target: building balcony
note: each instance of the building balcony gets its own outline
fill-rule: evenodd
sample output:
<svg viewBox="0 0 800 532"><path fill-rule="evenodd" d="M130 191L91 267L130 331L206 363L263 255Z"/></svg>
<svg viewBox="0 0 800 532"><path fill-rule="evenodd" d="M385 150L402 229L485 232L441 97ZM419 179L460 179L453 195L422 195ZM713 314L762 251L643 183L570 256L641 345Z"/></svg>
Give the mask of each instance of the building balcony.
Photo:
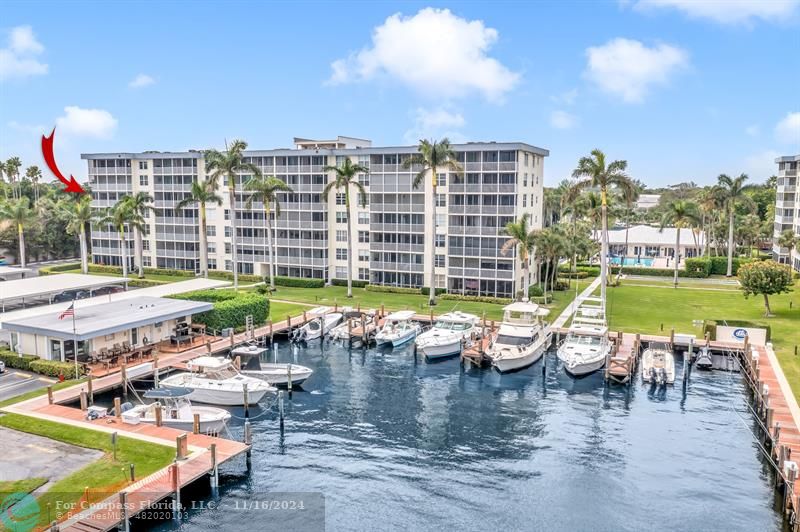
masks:
<svg viewBox="0 0 800 532"><path fill-rule="evenodd" d="M413 244L393 243L371 242L369 247L370 251L378 251L401 252L424 253L424 244Z"/></svg>
<svg viewBox="0 0 800 532"><path fill-rule="evenodd" d="M400 263L392 262L370 261L369 265L371 270L379 270L393 272L401 272L424 273L424 265L422 264Z"/></svg>

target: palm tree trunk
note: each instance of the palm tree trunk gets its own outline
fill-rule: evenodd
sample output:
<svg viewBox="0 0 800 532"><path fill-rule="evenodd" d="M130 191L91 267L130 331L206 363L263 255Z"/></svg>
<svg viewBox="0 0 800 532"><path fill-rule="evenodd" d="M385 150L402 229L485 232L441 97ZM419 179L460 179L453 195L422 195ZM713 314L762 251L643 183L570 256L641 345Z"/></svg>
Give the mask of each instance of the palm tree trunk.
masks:
<svg viewBox="0 0 800 532"><path fill-rule="evenodd" d="M603 302L603 306L605 306L606 296L607 263L608 250L607 231L607 195L606 190L604 187L601 192L602 203L601 206L601 222L602 226L601 233L601 284L601 298Z"/></svg>
<svg viewBox="0 0 800 532"><path fill-rule="evenodd" d="M143 264L142 255L142 237L141 232L138 227L134 226L133 231L134 229L135 250L134 251L134 265L137 270L137 274L140 279L144 278Z"/></svg>
<svg viewBox="0 0 800 532"><path fill-rule="evenodd" d="M26 258L25 241L23 228L22 224L18 224L19 251L20 259L20 267L24 269L27 265Z"/></svg>
<svg viewBox="0 0 800 532"><path fill-rule="evenodd" d="M269 286L271 291L275 291L274 272L274 268L275 258L273 254L273 246L272 229L270 215L269 200L265 204L265 216L267 237L268 257L268 264Z"/></svg>
<svg viewBox="0 0 800 532"><path fill-rule="evenodd" d="M435 166L431 170L431 187L432 191L430 200L430 211L433 217L432 223L430 224L430 247L431 251L430 262L430 280L429 303L430 306L435 305L435 263L436 249L435 245L436 225L436 213L435 209L436 185L437 176Z"/></svg>
<svg viewBox="0 0 800 532"><path fill-rule="evenodd" d="M523 286L522 290L523 294L522 297L522 301L528 301L529 299L528 293L530 273L529 272L529 256L525 262L524 261L523 268L523 278L522 282Z"/></svg>
<svg viewBox="0 0 800 532"><path fill-rule="evenodd" d="M123 277L128 277L128 267L127 258L126 245L124 231L124 226L118 230L120 245L121 262L122 272Z"/></svg>
<svg viewBox="0 0 800 532"><path fill-rule="evenodd" d="M208 278L208 257L207 234L207 229L206 206L204 202L201 202L199 206L200 222L200 233L199 237L200 249L200 273L203 278Z"/></svg>
<svg viewBox="0 0 800 532"><path fill-rule="evenodd" d="M545 259L545 270L544 283L543 296L544 296L543 300L546 305L547 299L547 290L548 286L549 274L550 264L549 259Z"/></svg>
<svg viewBox="0 0 800 532"><path fill-rule="evenodd" d="M81 270L84 275L88 274L88 256L87 243L85 231L85 227L81 227L79 235L80 250L81 256Z"/></svg>
<svg viewBox="0 0 800 532"><path fill-rule="evenodd" d="M628 249L629 226L630 226L628 214L626 213L625 241L624 254L621 258L620 262L620 266L619 273L621 276L625 263L625 258L627 257Z"/></svg>
<svg viewBox="0 0 800 532"><path fill-rule="evenodd" d="M676 224L676 234L677 232L675 248L674 265L674 275L673 282L675 288L678 284L678 262L680 243L680 239L681 227Z"/></svg>
<svg viewBox="0 0 800 532"><path fill-rule="evenodd" d="M733 208L731 208L729 218L728 248L728 252L727 271L726 276L731 278L732 274L733 255L734 247L734 218L735 214Z"/></svg>
<svg viewBox="0 0 800 532"><path fill-rule="evenodd" d="M352 236L351 213L349 183L345 187L346 218L347 230L347 297L352 299Z"/></svg>
<svg viewBox="0 0 800 532"><path fill-rule="evenodd" d="M231 241L233 280L233 286L234 290L238 290L238 253L237 236L236 209L235 184L232 180L229 184L229 196L230 218L232 230Z"/></svg>
<svg viewBox="0 0 800 532"><path fill-rule="evenodd" d="M768 297L767 293L763 294L765 306L765 317L771 317L772 315Z"/></svg>

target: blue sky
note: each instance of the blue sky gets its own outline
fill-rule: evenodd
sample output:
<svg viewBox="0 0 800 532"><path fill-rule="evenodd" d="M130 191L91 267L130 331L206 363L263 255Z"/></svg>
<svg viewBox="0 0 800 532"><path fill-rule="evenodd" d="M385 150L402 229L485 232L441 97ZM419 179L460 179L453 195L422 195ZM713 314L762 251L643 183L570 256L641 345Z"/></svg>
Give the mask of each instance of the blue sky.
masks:
<svg viewBox="0 0 800 532"><path fill-rule="evenodd" d="M620 2L452 2L258 3L254 2L78 3L5 2L0 27L0 159L19 154L26 164L43 164L39 150L40 136L57 124L56 153L62 169L84 179L87 170L78 155L83 152L204 149L221 146L226 138L245 138L253 148L290 147L293 136L327 138L340 134L372 139L376 145L409 144L419 137L448 135L454 140L524 141L551 150L545 165L546 183L552 185L568 175L579 157L598 146L611 158L627 158L631 175L653 186L688 180L710 184L718 174L747 172L757 182L774 172L773 157L800 152L800 0L742 1L633 0Z"/></svg>

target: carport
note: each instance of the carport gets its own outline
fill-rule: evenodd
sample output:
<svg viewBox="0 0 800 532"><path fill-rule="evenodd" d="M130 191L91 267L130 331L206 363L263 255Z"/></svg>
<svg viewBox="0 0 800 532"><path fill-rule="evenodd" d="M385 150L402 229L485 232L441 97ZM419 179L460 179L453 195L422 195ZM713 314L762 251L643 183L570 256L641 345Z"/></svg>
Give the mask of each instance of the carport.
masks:
<svg viewBox="0 0 800 532"><path fill-rule="evenodd" d="M72 290L87 290L91 293L95 289L105 286L122 284L127 288L128 278L65 273L63 274L39 276L0 282L0 311L5 312L6 306L16 302L21 302L24 308L26 299L29 302L36 299L47 299L48 303L52 303L53 297L65 291Z"/></svg>

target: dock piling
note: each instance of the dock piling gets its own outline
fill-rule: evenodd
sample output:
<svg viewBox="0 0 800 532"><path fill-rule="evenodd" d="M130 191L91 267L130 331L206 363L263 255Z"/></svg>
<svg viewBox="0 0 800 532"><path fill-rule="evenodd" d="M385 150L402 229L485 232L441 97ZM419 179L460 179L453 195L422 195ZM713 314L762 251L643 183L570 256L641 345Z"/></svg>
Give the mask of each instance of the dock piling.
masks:
<svg viewBox="0 0 800 532"><path fill-rule="evenodd" d="M121 417L121 401L119 397L115 397L114 400L114 409L115 417L118 419L122 418Z"/></svg>
<svg viewBox="0 0 800 532"><path fill-rule="evenodd" d="M88 402L89 406L92 406L94 401L93 394L93 376L90 374L88 377L87 383L88 397Z"/></svg>
<svg viewBox="0 0 800 532"><path fill-rule="evenodd" d="M48 385L47 387L48 403L52 405L54 401L53 398L53 389L52 385Z"/></svg>
<svg viewBox="0 0 800 532"><path fill-rule="evenodd" d="M116 462L117 456L117 445L118 433L116 432L112 432L111 435L111 439L113 454L113 458ZM88 493L88 489L87 487L87 491Z"/></svg>
<svg viewBox="0 0 800 532"><path fill-rule="evenodd" d="M283 391L278 391L278 403L279 417L280 429L282 433L284 429L284 400Z"/></svg>
<svg viewBox="0 0 800 532"><path fill-rule="evenodd" d="M88 397L87 392L83 389L81 389L80 394L80 407L81 411L86 411L88 408Z"/></svg>
<svg viewBox="0 0 800 532"><path fill-rule="evenodd" d="M128 389L127 368L126 363L123 362L120 368L121 383L122 387L123 398L127 401L128 393Z"/></svg>
<svg viewBox="0 0 800 532"><path fill-rule="evenodd" d="M135 482L135 464L133 463L131 463L129 467L130 471L130 481L131 483Z"/></svg>
<svg viewBox="0 0 800 532"><path fill-rule="evenodd" d="M119 494L120 507L121 517L121 530L124 532L129 532L130 528L129 525L129 521L127 503L127 492L121 491Z"/></svg>
<svg viewBox="0 0 800 532"><path fill-rule="evenodd" d="M160 402L156 402L156 407L154 411L155 415L155 423L157 427L161 427L163 424L163 411L161 407Z"/></svg>
<svg viewBox="0 0 800 532"><path fill-rule="evenodd" d="M188 455L188 436L185 432L176 437L176 460L184 460Z"/></svg>
<svg viewBox="0 0 800 532"><path fill-rule="evenodd" d="M200 432L200 414L194 412L193 417L193 434L199 434Z"/></svg>
<svg viewBox="0 0 800 532"><path fill-rule="evenodd" d="M289 395L290 400L292 396L293 383L292 380L292 365L290 362L287 366L287 387Z"/></svg>
<svg viewBox="0 0 800 532"><path fill-rule="evenodd" d="M249 412L248 389L248 384L244 382L243 387L243 402L245 419L249 419Z"/></svg>
<svg viewBox="0 0 800 532"><path fill-rule="evenodd" d="M217 448L217 444L212 442L210 446L211 462L211 478L210 480L212 488L217 489L219 481L218 478Z"/></svg>
<svg viewBox="0 0 800 532"><path fill-rule="evenodd" d="M179 468L178 467L177 460L174 460L172 467L172 480L173 486L172 486L174 495L173 500L173 517L176 521L180 519L180 506L181 508L180 495Z"/></svg>
<svg viewBox="0 0 800 532"><path fill-rule="evenodd" d="M154 354L153 359L153 370L154 388L159 388L159 374L158 359L158 355ZM210 351L210 341L209 343L209 353Z"/></svg>

